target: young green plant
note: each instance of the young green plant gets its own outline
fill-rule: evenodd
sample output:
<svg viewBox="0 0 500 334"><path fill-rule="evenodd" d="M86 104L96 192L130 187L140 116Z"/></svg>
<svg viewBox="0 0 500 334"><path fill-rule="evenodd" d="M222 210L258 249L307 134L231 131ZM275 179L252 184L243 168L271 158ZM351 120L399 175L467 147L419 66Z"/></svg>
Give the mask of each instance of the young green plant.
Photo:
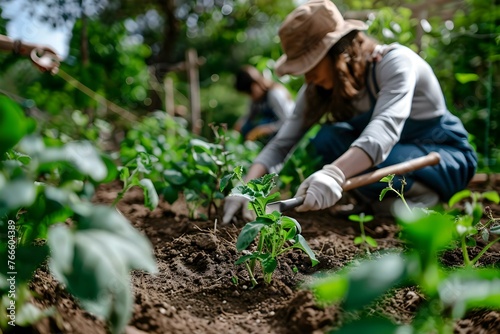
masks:
<svg viewBox="0 0 500 334"><path fill-rule="evenodd" d="M159 159L155 156L144 152L139 152L136 157L124 166L119 167L120 175L120 179L123 183L123 189L120 191L112 204L114 207L132 187L137 186L143 190L144 194L144 203L150 210L154 210L158 206L159 198L153 183L149 178L144 177L144 175L149 175L153 169L153 164Z"/></svg>
<svg viewBox="0 0 500 334"><path fill-rule="evenodd" d="M456 217L456 230L461 248L465 266L470 267L475 265L488 249L500 240L500 219L494 218L490 207L484 207L481 201L487 200L496 204L500 203L500 195L495 191L490 191L482 193L470 191L466 189L457 193L449 200L448 205L451 208L456 207L459 202L466 200L464 203L464 214L457 213ZM476 247L477 243L475 236L480 234L483 240L488 243L472 260L468 252L468 247ZM484 223L480 222L483 216L483 212L487 216L488 220ZM491 235L496 236L490 241Z"/></svg>
<svg viewBox="0 0 500 334"><path fill-rule="evenodd" d="M267 214L266 205L274 200L279 196L279 192L271 193L276 185L275 180L276 174L267 174L257 179L251 180L246 184L242 178L242 167L236 167L232 173L224 177L221 181L221 192L228 185L231 180L236 177L240 184L232 189L231 196L243 196L249 200L249 208L256 213L256 219L246 224L241 231L237 239L236 247L239 252L247 251L234 264L245 264L249 274L252 286L257 286L257 281L255 277L256 263L259 263L262 270L265 284L270 284L272 276L278 264L278 257L293 249L300 249L306 253L311 260L313 267L317 264L318 260L301 233L301 227L297 220L283 215L277 211ZM257 243L254 251L247 250L257 238Z"/></svg>
<svg viewBox="0 0 500 334"><path fill-rule="evenodd" d="M404 194L404 188L406 184L406 182L404 178L401 179L401 188L398 192L398 190L394 188L394 184L393 182L395 175L393 174L389 174L381 179L380 182L385 182L387 183L387 187L383 189L382 190L379 196L379 200L382 201L385 196L387 192L392 191L399 197L407 209L411 212L411 210L405 199Z"/></svg>
<svg viewBox="0 0 500 334"><path fill-rule="evenodd" d="M369 254L369 247L377 247L378 245L376 241L376 240L371 237L366 235L365 232L364 223L368 222L373 220L374 217L370 215L366 215L363 213L358 214L360 215L349 215L348 219L355 222L359 222L360 230L361 235L354 238L354 244L357 245L364 245L366 246L366 250Z"/></svg>

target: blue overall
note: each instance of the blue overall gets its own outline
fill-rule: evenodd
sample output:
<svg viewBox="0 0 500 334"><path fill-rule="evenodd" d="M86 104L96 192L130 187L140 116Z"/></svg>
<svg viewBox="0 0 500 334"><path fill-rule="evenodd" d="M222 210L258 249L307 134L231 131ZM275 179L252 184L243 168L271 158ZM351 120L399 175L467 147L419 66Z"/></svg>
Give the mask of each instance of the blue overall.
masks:
<svg viewBox="0 0 500 334"><path fill-rule="evenodd" d="M438 118L427 120L419 120L407 119L399 141L393 148L385 161L374 168L381 168L422 156L434 151L440 153L441 159L439 164L422 168L404 175L406 183L405 191L410 190L415 179L437 192L443 201L447 201L457 192L464 189L475 173L477 166L477 155L469 143L467 132L458 118L447 111L444 115ZM348 121L323 125L315 137L311 141L316 150L323 158L323 164L331 163L343 154L358 137L370 121L375 103L375 98L372 92L367 87L372 103L371 111L357 116ZM358 188L361 193L370 199L377 200L382 189L386 187L385 183L378 182L373 184ZM395 189L400 189L401 183L399 178L394 178ZM375 81L375 86L378 93L378 88Z"/></svg>

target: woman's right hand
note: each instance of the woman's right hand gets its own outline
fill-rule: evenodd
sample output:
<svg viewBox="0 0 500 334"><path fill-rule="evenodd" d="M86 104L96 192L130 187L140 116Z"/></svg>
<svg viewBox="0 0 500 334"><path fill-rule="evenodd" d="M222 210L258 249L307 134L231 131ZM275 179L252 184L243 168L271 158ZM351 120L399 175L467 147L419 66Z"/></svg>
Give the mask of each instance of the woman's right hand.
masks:
<svg viewBox="0 0 500 334"><path fill-rule="evenodd" d="M227 196L224 201L223 215L222 224L227 224L234 220L236 213L238 213L241 208L243 219L247 222L255 220L256 216L254 212L248 209L249 200L244 197L240 196Z"/></svg>

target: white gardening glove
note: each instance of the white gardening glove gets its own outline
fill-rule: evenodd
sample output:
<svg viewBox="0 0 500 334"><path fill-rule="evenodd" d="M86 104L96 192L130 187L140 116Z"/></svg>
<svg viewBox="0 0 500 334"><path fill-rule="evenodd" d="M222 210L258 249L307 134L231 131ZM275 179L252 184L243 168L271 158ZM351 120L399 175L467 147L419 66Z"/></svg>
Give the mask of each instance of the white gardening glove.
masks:
<svg viewBox="0 0 500 334"><path fill-rule="evenodd" d="M244 220L248 222L255 220L256 216L254 211L248 209L249 200L244 197L240 196L227 196L224 201L224 206L223 210L224 212L222 224L227 224L232 221L236 213L242 208L242 215Z"/></svg>
<svg viewBox="0 0 500 334"><path fill-rule="evenodd" d="M345 177L342 171L337 167L331 164L324 166L322 169L314 173L301 183L295 197L305 196L303 204L295 209L296 211L301 212L313 210L319 210L328 208L334 205L342 196L342 186L345 181Z"/></svg>

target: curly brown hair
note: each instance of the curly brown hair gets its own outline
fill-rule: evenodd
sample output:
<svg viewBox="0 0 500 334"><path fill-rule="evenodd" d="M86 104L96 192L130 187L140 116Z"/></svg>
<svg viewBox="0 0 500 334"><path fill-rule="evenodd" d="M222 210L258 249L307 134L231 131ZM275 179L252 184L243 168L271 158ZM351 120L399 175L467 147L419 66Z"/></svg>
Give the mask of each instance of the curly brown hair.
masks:
<svg viewBox="0 0 500 334"><path fill-rule="evenodd" d="M370 56L374 50L377 44L374 40L369 38L363 33L359 31L353 31L342 38L329 50L326 56L331 58L334 65L334 69L332 74L334 84L332 89L328 90L312 84L308 85L306 92L307 109L305 117L308 127L317 122L325 115L328 122L334 122L347 120L351 118L353 114L351 101L359 95L366 85L366 72L369 65L372 60Z"/></svg>

